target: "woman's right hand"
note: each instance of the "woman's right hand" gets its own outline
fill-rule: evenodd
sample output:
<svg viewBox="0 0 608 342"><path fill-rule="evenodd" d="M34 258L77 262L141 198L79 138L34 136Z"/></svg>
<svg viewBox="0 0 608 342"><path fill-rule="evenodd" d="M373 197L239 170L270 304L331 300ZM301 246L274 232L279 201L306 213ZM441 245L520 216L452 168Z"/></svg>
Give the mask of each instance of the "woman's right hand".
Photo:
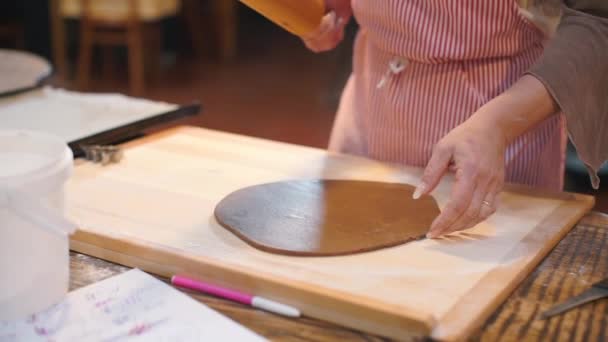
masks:
<svg viewBox="0 0 608 342"><path fill-rule="evenodd" d="M352 15L350 0L326 0L326 7L327 13L323 18L318 28L313 32L305 37L301 37L305 45L312 51L317 53L331 50L337 46L342 40L344 36L344 29L349 20Z"/></svg>

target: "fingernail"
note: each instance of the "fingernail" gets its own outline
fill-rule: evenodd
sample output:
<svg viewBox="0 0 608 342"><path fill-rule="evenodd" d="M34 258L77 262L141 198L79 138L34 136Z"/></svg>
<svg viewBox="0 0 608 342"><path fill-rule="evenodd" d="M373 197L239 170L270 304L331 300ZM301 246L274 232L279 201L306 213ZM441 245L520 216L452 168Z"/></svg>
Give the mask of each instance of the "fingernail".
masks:
<svg viewBox="0 0 608 342"><path fill-rule="evenodd" d="M428 231L427 236L433 238L438 236L440 234L436 234L441 230L437 228L438 226L438 221L434 220L431 225Z"/></svg>
<svg viewBox="0 0 608 342"><path fill-rule="evenodd" d="M430 230L426 235L427 238L432 239L433 239L439 236L436 231Z"/></svg>
<svg viewBox="0 0 608 342"><path fill-rule="evenodd" d="M415 200L420 198L426 189L426 184L422 183L415 189L415 190L412 197Z"/></svg>

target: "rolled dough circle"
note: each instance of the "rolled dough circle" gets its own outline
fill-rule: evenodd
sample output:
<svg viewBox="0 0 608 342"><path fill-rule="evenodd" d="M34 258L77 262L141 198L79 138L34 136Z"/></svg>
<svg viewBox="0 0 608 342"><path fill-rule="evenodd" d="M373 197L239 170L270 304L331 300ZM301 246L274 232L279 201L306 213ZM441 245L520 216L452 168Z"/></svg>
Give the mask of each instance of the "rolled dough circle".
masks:
<svg viewBox="0 0 608 342"><path fill-rule="evenodd" d="M402 244L422 237L428 230L433 220L440 212L436 202L432 196L423 196L417 200L411 199L415 187L405 184L344 180L296 180L256 185L235 191L219 202L215 209L215 217L221 225L252 246L271 253L304 256L329 256L353 254Z"/></svg>

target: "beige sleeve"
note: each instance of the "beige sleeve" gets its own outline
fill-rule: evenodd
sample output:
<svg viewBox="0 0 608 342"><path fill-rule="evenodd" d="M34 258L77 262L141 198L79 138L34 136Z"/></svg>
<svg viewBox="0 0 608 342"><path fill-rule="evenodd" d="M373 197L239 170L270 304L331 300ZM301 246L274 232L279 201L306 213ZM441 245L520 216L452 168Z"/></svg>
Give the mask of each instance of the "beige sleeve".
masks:
<svg viewBox="0 0 608 342"><path fill-rule="evenodd" d="M577 1L571 0L565 2L562 19L555 35L549 43L541 59L528 72L544 84L566 116L568 133L577 150L579 156L588 168L594 189L599 186L599 178L597 172L604 161L608 159L608 0L589 0Z"/></svg>

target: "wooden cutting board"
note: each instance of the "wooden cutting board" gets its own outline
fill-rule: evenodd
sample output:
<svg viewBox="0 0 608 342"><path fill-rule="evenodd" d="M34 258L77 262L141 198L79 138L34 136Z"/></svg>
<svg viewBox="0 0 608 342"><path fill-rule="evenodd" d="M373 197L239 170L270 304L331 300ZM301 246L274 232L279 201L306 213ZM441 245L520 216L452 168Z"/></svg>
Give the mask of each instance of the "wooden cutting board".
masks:
<svg viewBox="0 0 608 342"><path fill-rule="evenodd" d="M228 193L247 186L289 179L352 179L417 184L422 170L391 165L355 157L328 153L323 150L257 139L192 127L183 127L126 144L125 159L118 164L105 167L80 161L67 187L67 213L82 227L72 238L72 248L77 251L165 276L181 273L261 295L296 306L306 315L393 338L429 336L439 339L452 340L465 338L487 318L517 285L593 205L593 197L566 193L552 194L511 186L501 196L502 207L489 220L459 235L439 240L423 240L368 253L335 257L302 257L271 254L253 248L219 225L213 217L214 206ZM433 194L441 207L446 204L452 180L447 177Z"/></svg>

